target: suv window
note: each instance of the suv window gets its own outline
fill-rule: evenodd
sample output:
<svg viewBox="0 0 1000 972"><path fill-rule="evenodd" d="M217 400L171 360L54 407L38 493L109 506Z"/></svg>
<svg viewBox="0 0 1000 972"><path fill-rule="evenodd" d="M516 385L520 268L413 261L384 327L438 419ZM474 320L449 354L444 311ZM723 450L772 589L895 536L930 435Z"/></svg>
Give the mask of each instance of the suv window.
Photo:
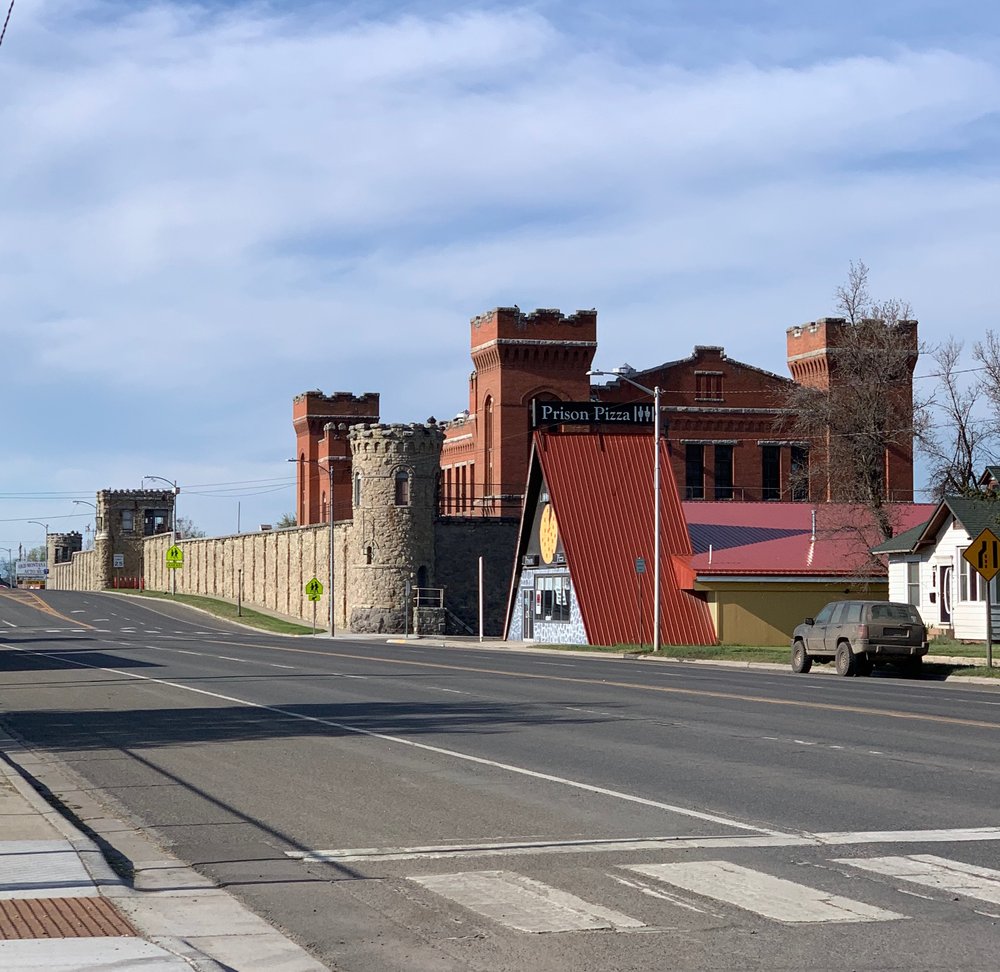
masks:
<svg viewBox="0 0 1000 972"><path fill-rule="evenodd" d="M819 613L815 616L814 620L816 624L824 624L828 622L833 612L833 609L839 605L832 603L823 607Z"/></svg>
<svg viewBox="0 0 1000 972"><path fill-rule="evenodd" d="M848 602L846 614L842 620L845 623L860 623L861 619L863 604L856 602Z"/></svg>
<svg viewBox="0 0 1000 972"><path fill-rule="evenodd" d="M838 602L834 607L830 623L837 624L843 623L847 605L843 602Z"/></svg>
<svg viewBox="0 0 1000 972"><path fill-rule="evenodd" d="M898 603L886 603L871 605L871 620L898 620L921 621L919 613L913 605Z"/></svg>

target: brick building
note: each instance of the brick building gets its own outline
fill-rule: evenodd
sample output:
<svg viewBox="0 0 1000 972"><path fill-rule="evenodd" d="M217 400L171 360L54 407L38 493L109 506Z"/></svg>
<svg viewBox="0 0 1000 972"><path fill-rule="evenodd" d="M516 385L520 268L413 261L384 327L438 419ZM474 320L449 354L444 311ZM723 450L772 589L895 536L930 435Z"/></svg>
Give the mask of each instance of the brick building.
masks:
<svg viewBox="0 0 1000 972"><path fill-rule="evenodd" d="M786 353L791 379L729 358L720 346L696 346L689 356L637 371L625 366L623 373L645 387L659 386L671 468L681 499L712 501L827 501L837 498L832 487L809 482L809 459L823 454L825 442L791 440L781 431L784 397L794 384L829 389L838 379L831 354L846 323L836 318L824 318L786 330ZM597 352L597 313L583 309L568 316L549 308L526 313L515 307L497 308L471 319L470 348L474 369L469 377L468 407L445 426L439 491L441 515L465 517L514 517L520 514L532 438L530 407L532 400L623 402L649 401L649 397L621 378L594 384L588 374ZM342 391L329 396L317 391L297 396L293 408L298 460L297 516L300 524L324 522L328 517L329 467L333 468L333 518L351 517L351 480L348 430L352 424L378 422L379 397L375 392L357 396ZM913 501L913 447L890 450L885 462L887 495L894 502ZM917 322L904 322L912 336L911 380L899 392L912 403L912 367L917 358Z"/></svg>

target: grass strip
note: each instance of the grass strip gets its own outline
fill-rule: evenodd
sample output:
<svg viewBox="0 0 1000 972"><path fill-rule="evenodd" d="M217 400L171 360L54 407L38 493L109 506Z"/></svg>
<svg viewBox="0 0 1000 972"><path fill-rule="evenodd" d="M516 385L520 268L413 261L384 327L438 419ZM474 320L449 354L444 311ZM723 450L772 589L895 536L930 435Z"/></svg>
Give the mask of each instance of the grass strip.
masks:
<svg viewBox="0 0 1000 972"><path fill-rule="evenodd" d="M146 590L142 591L125 589L115 592L135 596L165 600L197 607L217 617L233 621L273 633L298 635L314 633L312 628L255 611L244 606L241 614L237 614L237 606L229 602L198 595L182 594L171 595L165 592Z"/></svg>

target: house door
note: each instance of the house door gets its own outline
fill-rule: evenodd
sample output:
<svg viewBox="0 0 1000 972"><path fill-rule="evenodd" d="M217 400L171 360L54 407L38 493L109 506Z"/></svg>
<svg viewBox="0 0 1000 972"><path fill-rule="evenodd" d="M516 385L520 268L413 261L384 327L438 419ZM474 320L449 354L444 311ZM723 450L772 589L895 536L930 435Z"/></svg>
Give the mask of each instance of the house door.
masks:
<svg viewBox="0 0 1000 972"><path fill-rule="evenodd" d="M953 565L942 565L937 567L938 573L939 621L941 625L950 626L952 622L952 591Z"/></svg>
<svg viewBox="0 0 1000 972"><path fill-rule="evenodd" d="M523 640L533 640L534 598L534 590L522 590L522 636Z"/></svg>

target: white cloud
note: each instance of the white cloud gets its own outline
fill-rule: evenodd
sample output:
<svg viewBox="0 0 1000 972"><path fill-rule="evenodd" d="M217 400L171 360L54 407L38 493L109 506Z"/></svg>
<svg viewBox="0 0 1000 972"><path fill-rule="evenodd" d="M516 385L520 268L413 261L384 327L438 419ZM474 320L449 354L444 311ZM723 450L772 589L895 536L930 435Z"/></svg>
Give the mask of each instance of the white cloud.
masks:
<svg viewBox="0 0 1000 972"><path fill-rule="evenodd" d="M231 6L222 12L168 2L142 7L52 0L17 13L0 58L0 86L14 94L0 109L5 145L0 173L0 339L20 360L13 384L50 389L38 413L70 430L81 423L107 447L120 435L123 455L153 426L169 465L191 451L219 455L248 414L287 452L291 394L310 387L382 391L387 418L423 418L465 406L467 317L497 303L599 308L603 359L642 365L688 354L693 343L724 343L734 356L782 372L784 326L829 311L829 296L851 258L863 258L924 316L925 334L942 328L940 317L956 307L971 327L984 320L992 277L980 255L995 246L999 186L992 172L973 164L1000 100L995 63L962 48L906 47L859 38L856 52L794 58L796 31L740 26L739 62L631 56L630 47L528 9L468 9L359 21L315 7ZM677 29L708 39L708 27L689 20ZM139 410L108 408L113 401L141 402ZM220 402L233 418L215 426Z"/></svg>

